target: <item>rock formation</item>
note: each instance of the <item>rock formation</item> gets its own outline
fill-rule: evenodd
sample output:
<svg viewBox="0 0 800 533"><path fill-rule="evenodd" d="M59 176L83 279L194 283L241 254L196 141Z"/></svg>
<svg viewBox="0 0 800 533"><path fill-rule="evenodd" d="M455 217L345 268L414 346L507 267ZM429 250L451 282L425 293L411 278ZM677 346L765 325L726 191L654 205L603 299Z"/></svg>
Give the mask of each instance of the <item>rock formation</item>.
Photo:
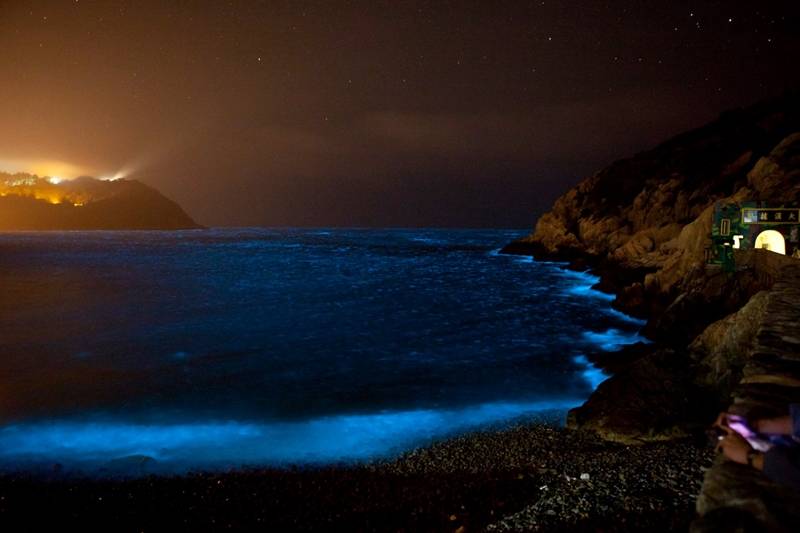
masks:
<svg viewBox="0 0 800 533"><path fill-rule="evenodd" d="M592 267L601 277L600 288L617 293L615 307L649 319L644 333L657 343L610 356L595 357L595 362L609 369L611 357L618 356L627 363L614 369L613 377L601 385L585 405L571 412L570 426L594 429L607 438L626 442L666 438L683 432L721 406L741 376L742 358L754 336L765 297L749 298L770 286L770 276L758 276L751 259L742 259L742 268L732 274L705 268L705 249L709 243L714 202L721 200L762 200L795 206L800 198L800 96L788 94L778 99L728 113L710 124L678 136L653 149L615 163L579 183L556 201L551 211L541 216L532 234L507 246L505 252L531 254L540 260L568 260L578 268ZM687 408L687 402L711 397L707 411Z"/></svg>
<svg viewBox="0 0 800 533"><path fill-rule="evenodd" d="M540 217L532 234L507 246L505 252L530 254L540 259L565 260L595 268L603 279L601 286L619 294L615 306L632 314L655 319L682 293L687 292L704 273L703 262L709 235L713 205L718 199L792 201L798 198L800 164L800 96L789 93L782 98L724 114L717 120L701 128L682 134L650 150L617 162L584 180L557 200L551 210ZM737 299L733 306L719 311L711 319L716 320L742 305L750 293ZM717 302L709 302L708 309L719 309Z"/></svg>
<svg viewBox="0 0 800 533"><path fill-rule="evenodd" d="M613 164L578 184L557 200L551 211L541 216L532 234L505 247L505 252L533 255L538 260L567 260L576 268L593 268L601 277L599 288L616 293L615 307L649 320L643 332L655 343L627 347L618 353L588 355L590 360L613 373L583 405L571 411L566 424L572 428L594 431L602 438L631 444L691 435L700 436L719 411L734 403L734 410L745 416L771 416L788 411L787 403L800 401L800 261L765 250L736 250L736 272L725 272L705 264L715 202L755 200L788 206L800 206L800 94L789 93L778 99L724 114L711 124L676 137L653 149ZM696 524L697 531L723 531L726 523L776 528L786 516L797 520L797 498L775 487L751 470L718 458L708 475L697 508L705 517Z"/></svg>
<svg viewBox="0 0 800 533"><path fill-rule="evenodd" d="M0 230L83 230L100 229L113 230L136 229L184 229L201 228L178 205L154 189L136 180L123 179L107 181L84 177L68 181L60 181L27 174L0 174Z"/></svg>
<svg viewBox="0 0 800 533"><path fill-rule="evenodd" d="M738 311L708 326L689 346L690 355L696 360L698 371L695 380L701 385L718 391L722 403L729 398L735 386L739 383L748 355L753 349L758 331L766 317L766 306L770 291L761 291L756 294Z"/></svg>

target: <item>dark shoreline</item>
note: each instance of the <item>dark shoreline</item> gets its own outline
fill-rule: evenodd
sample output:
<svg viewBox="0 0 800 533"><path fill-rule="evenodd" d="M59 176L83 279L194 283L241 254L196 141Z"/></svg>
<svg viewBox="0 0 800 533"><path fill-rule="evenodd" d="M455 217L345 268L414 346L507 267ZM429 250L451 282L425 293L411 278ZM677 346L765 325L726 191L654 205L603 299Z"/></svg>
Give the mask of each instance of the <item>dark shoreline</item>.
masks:
<svg viewBox="0 0 800 533"><path fill-rule="evenodd" d="M393 461L356 466L240 470L221 473L194 473L182 476L151 476L128 479L105 479L0 475L0 525L6 529L21 523L32 529L73 524L86 528L104 527L122 531L237 529L270 528L276 530L414 531L535 530L639 531L669 528L686 530L694 515L694 499L711 458L710 448L705 442L685 441L628 446L605 442L588 433L529 423L502 430L483 431L452 438L408 453Z"/></svg>

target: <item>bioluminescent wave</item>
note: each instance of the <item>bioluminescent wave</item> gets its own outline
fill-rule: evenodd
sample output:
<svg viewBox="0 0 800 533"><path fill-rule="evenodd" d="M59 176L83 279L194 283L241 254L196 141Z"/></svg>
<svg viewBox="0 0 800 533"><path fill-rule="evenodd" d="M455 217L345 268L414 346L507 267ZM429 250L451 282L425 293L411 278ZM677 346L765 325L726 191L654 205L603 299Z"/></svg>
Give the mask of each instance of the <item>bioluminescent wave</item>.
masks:
<svg viewBox="0 0 800 533"><path fill-rule="evenodd" d="M113 421L41 421L7 426L0 430L0 465L15 469L61 461L73 465L95 465L105 469L133 473L126 462L113 463L115 458L147 458L156 462L161 469L176 471L192 468L216 468L283 464L344 462L380 458L435 439L502 420L512 420L550 410L561 410L574 406L578 399L528 404L498 403L459 409L435 409L369 414L337 415L299 421L267 423L259 422L212 421L196 423L148 424Z"/></svg>
<svg viewBox="0 0 800 533"><path fill-rule="evenodd" d="M605 351L615 351L619 349L624 345L629 344L633 344L637 342L648 342L645 338L641 337L638 333L626 333L618 329L611 328L603 332L583 332L584 338L598 346Z"/></svg>
<svg viewBox="0 0 800 533"><path fill-rule="evenodd" d="M8 297L0 299L2 354L0 368L0 455L5 466L28 464L101 465L129 456L148 456L164 470L250 464L365 460L397 453L433 439L549 409L566 409L582 402L604 377L582 355L639 341L640 322L610 308L610 296L592 289L598 278L554 264L497 253L497 249L523 232L488 230L280 230L244 228L206 231L21 233L0 234L0 280Z"/></svg>
<svg viewBox="0 0 800 533"><path fill-rule="evenodd" d="M609 302L614 299L614 295L609 294L592 288L600 279L586 272L573 271L564 269L563 276L571 282L563 289L569 294L580 296L595 298Z"/></svg>
<svg viewBox="0 0 800 533"><path fill-rule="evenodd" d="M585 355L576 355L573 360L579 365L583 366L583 370L581 374L585 380L589 383L592 389L596 389L608 377L602 370L597 368L587 359Z"/></svg>

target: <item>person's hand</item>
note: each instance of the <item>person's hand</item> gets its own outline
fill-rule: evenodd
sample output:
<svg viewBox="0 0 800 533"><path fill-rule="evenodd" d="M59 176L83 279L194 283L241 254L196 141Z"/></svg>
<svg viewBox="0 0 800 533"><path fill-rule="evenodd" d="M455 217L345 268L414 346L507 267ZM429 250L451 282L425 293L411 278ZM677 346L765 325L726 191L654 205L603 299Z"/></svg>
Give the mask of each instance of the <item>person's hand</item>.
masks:
<svg viewBox="0 0 800 533"><path fill-rule="evenodd" d="M729 429L732 429L739 434L746 438L753 436L758 432L752 428L755 428L747 419L740 415L724 412L718 416L713 425L715 427L727 433Z"/></svg>
<svg viewBox="0 0 800 533"><path fill-rule="evenodd" d="M749 443L737 433L725 426L720 426L726 431L726 435L720 440L717 446L717 450L721 451L729 460L742 464L748 464L748 454L752 449Z"/></svg>

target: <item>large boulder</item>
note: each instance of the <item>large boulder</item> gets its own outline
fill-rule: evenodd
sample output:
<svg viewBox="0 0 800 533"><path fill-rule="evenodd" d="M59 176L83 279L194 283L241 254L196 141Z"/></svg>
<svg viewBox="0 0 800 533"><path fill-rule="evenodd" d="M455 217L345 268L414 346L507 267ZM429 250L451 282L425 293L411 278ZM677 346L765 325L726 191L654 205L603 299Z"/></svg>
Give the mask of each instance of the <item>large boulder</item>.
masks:
<svg viewBox="0 0 800 533"><path fill-rule="evenodd" d="M742 377L742 370L756 342L756 335L766 315L769 291L760 291L755 295L738 311L708 326L689 346L691 356L696 362L698 369L695 380L698 384L717 391L722 401L729 398L734 387Z"/></svg>
<svg viewBox="0 0 800 533"><path fill-rule="evenodd" d="M678 287L682 291L667 307L648 322L645 332L650 338L672 346L685 347L710 324L738 310L750 300L752 296L769 287L752 270L746 269L730 274L717 269L713 270L698 266L692 269L688 269Z"/></svg>
<svg viewBox="0 0 800 533"><path fill-rule="evenodd" d="M583 405L570 411L566 422L569 428L596 432L602 439L629 444L638 444L687 436L693 431L693 424L702 425L715 409L716 404L706 412L701 407L709 404L701 397L702 392L693 386L689 378L686 354L668 349L657 349L638 359L602 383Z"/></svg>

